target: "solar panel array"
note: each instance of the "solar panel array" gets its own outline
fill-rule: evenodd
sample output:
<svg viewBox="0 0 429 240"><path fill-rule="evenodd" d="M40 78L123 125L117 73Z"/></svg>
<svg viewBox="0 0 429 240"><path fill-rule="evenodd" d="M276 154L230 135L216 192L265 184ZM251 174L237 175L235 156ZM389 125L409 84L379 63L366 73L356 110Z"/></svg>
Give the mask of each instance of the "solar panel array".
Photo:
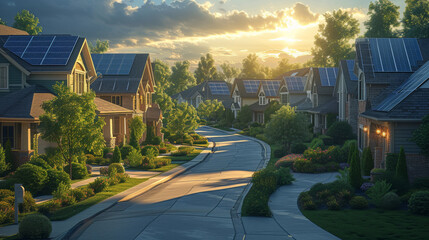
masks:
<svg viewBox="0 0 429 240"><path fill-rule="evenodd" d="M248 93L256 93L259 87L259 82L261 81L257 80L243 80L244 88L245 86L245 91Z"/></svg>
<svg viewBox="0 0 429 240"><path fill-rule="evenodd" d="M4 46L7 49L31 65L66 65L72 53L78 39L78 37L65 35L58 36L50 35L40 35L36 36L9 36Z"/></svg>
<svg viewBox="0 0 429 240"><path fill-rule="evenodd" d="M230 95L230 92L228 87L226 83L227 82L210 82L208 83L211 93L211 94L216 95Z"/></svg>
<svg viewBox="0 0 429 240"><path fill-rule="evenodd" d="M307 77L290 77L288 76L283 78L286 80L287 87L289 91L304 91L304 85L306 78Z"/></svg>
<svg viewBox="0 0 429 240"><path fill-rule="evenodd" d="M323 86L335 86L337 74L338 72L338 68L317 68L319 69L319 73L322 87Z"/></svg>
<svg viewBox="0 0 429 240"><path fill-rule="evenodd" d="M136 54L91 54L92 58L96 72L100 72L104 75L127 75L129 74L135 58Z"/></svg>
<svg viewBox="0 0 429 240"><path fill-rule="evenodd" d="M358 79L358 78L354 73L354 67L355 61L353 60L346 60L348 70L350 78L353 81L357 81Z"/></svg>
<svg viewBox="0 0 429 240"><path fill-rule="evenodd" d="M417 39L413 38L369 38L372 58L373 63L375 72L411 72L414 70L412 68L418 65L418 61L423 60L419 45L418 44Z"/></svg>
<svg viewBox="0 0 429 240"><path fill-rule="evenodd" d="M268 81L262 81L261 84L263 88L264 92L266 96L276 96L280 86L280 80L270 80Z"/></svg>
<svg viewBox="0 0 429 240"><path fill-rule="evenodd" d="M391 110L425 82L425 81L429 79L429 60L417 71L414 73L394 91L375 108L376 111L382 111L386 112Z"/></svg>

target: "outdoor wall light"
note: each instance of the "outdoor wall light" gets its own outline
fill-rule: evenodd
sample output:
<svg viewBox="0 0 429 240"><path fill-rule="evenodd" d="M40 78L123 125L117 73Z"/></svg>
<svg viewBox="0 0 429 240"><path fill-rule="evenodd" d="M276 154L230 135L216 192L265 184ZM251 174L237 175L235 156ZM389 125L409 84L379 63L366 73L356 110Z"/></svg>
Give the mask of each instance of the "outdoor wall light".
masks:
<svg viewBox="0 0 429 240"><path fill-rule="evenodd" d="M376 132L377 135L380 135L381 131L380 129L377 129Z"/></svg>
<svg viewBox="0 0 429 240"><path fill-rule="evenodd" d="M382 132L382 137L386 137L387 133L386 135L386 132Z"/></svg>
<svg viewBox="0 0 429 240"><path fill-rule="evenodd" d="M366 128L365 126L363 129L364 132L367 132L368 130L367 126Z"/></svg>

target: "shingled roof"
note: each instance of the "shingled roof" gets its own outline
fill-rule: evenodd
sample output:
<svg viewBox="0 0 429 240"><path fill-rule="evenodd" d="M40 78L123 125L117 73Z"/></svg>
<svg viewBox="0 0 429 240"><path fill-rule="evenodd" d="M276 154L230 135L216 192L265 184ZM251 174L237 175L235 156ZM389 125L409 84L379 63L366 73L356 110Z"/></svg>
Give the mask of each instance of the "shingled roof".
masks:
<svg viewBox="0 0 429 240"><path fill-rule="evenodd" d="M26 31L20 30L15 28L0 24L0 35L29 35Z"/></svg>
<svg viewBox="0 0 429 240"><path fill-rule="evenodd" d="M355 62L355 60L341 60L339 64L339 69L336 84L334 90L334 94L337 93L338 89L340 75L342 75L344 79L345 84L347 91L347 93L357 96L358 88L358 84L357 77L353 71L350 70L354 68L350 68L351 63L354 67ZM352 79L353 76L353 81Z"/></svg>
<svg viewBox="0 0 429 240"><path fill-rule="evenodd" d="M224 104L225 108L230 108L231 105L233 101L229 93L230 93L231 89L231 84L227 83L226 84L229 90L228 94L220 94L222 95L217 94L213 94L211 90L209 85L210 83L223 82L225 81L222 81L211 80L209 81L205 81L198 85L187 89L179 93L173 95L172 98L177 99L178 99L179 95L184 99L188 101L193 98L197 96L198 94L202 96L203 100L214 100L216 99L220 101Z"/></svg>

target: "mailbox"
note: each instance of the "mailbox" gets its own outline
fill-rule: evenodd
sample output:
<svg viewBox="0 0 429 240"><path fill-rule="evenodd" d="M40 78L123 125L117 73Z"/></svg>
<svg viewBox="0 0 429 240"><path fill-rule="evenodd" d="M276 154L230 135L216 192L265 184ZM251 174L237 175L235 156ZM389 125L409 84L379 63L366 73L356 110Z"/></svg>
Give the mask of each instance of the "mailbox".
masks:
<svg viewBox="0 0 429 240"><path fill-rule="evenodd" d="M18 224L18 217L19 203L23 203L24 201L25 188L21 185L23 184L16 184L14 185L15 195L15 202L14 206L15 212L15 224Z"/></svg>

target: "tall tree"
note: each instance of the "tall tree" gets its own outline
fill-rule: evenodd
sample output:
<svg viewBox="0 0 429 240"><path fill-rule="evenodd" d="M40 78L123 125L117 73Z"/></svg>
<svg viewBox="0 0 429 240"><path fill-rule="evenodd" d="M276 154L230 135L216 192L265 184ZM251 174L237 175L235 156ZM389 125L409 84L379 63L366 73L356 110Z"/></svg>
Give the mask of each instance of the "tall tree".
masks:
<svg viewBox="0 0 429 240"><path fill-rule="evenodd" d="M158 91L155 96L155 101L158 105L159 104L161 110L164 118L167 118L169 113L173 108L175 104L174 103L172 99L167 93L163 92L158 93Z"/></svg>
<svg viewBox="0 0 429 240"><path fill-rule="evenodd" d="M0 18L0 25L6 25L6 22Z"/></svg>
<svg viewBox="0 0 429 240"><path fill-rule="evenodd" d="M406 0L406 7L404 12L404 16L402 20L403 25L404 37L421 38L429 38L429 1L425 0Z"/></svg>
<svg viewBox="0 0 429 240"><path fill-rule="evenodd" d="M266 77L263 71L262 70L262 66L260 62L260 60L256 54L250 54L245 58L243 59L242 64L243 66L241 72L239 76L240 78L257 79L265 79Z"/></svg>
<svg viewBox="0 0 429 240"><path fill-rule="evenodd" d="M28 34L33 35L37 35L38 33L42 32L42 27L38 26L39 22L39 20L35 15L24 9L20 12L17 13L14 19L15 21L13 25L13 27L27 32Z"/></svg>
<svg viewBox="0 0 429 240"><path fill-rule="evenodd" d="M174 66L172 66L172 73L170 77L170 81L172 85L172 86L169 91L169 94L174 94L183 91L192 86L195 86L196 82L194 76L190 73L189 69L190 65L189 61L184 61L182 62L176 62Z"/></svg>
<svg viewBox="0 0 429 240"><path fill-rule="evenodd" d="M421 153L427 157L429 157L429 115L426 115L422 120L422 122L420 126L413 132L413 136L411 140L411 141L415 142L417 146L421 149Z"/></svg>
<svg viewBox="0 0 429 240"><path fill-rule="evenodd" d="M172 135L176 135L183 136L188 133L194 131L198 126L198 117L196 109L191 105L186 104L188 103L181 103L175 108L171 111L168 117L167 122L167 129Z"/></svg>
<svg viewBox="0 0 429 240"><path fill-rule="evenodd" d="M206 56L201 56L198 66L194 73L195 73L195 77L197 82L197 84L199 84L204 81L208 80L212 80L217 78L217 70L214 64L214 60L211 54L207 52Z"/></svg>
<svg viewBox="0 0 429 240"><path fill-rule="evenodd" d="M288 62L290 61L286 58L282 58L278 63L278 66L272 70L272 74L273 78L275 78L279 77L283 74L289 71L300 68L300 64L293 64Z"/></svg>
<svg viewBox="0 0 429 240"><path fill-rule="evenodd" d="M90 42L88 42L88 43L91 53L99 54L108 51L109 47L109 42L108 40L102 41L98 39L97 38L95 46Z"/></svg>
<svg viewBox="0 0 429 240"><path fill-rule="evenodd" d="M69 167L74 158L83 154L85 150L97 153L101 153L105 143L102 130L105 123L103 119L96 116L96 107L94 103L95 94L90 92L79 95L70 91L69 88L63 85L55 84L54 89L57 96L53 99L42 104L44 114L40 116L40 128L42 138L50 142L56 143L59 152L64 161L69 163ZM70 167L69 173L72 178L72 168Z"/></svg>
<svg viewBox="0 0 429 240"><path fill-rule="evenodd" d="M138 116L136 116L131 119L130 120L129 127L130 125L130 138L129 145L130 145L136 149L139 149L139 141L143 136L144 131L146 130L146 126L143 122L143 121L142 117Z"/></svg>
<svg viewBox="0 0 429 240"><path fill-rule="evenodd" d="M234 67L228 62L226 62L222 64L221 63L220 67L222 71L219 73L218 74L220 79L222 79L228 82L232 83L234 78L236 78L239 74L239 69L235 67Z"/></svg>
<svg viewBox="0 0 429 240"><path fill-rule="evenodd" d="M350 44L350 40L356 37L359 32L359 24L357 19L353 18L351 14L345 12L340 9L331 13L324 13L325 21L326 22L319 25L319 32L316 34L314 43L315 47L311 50L313 57L313 64L320 66L337 66L340 60L352 57L353 46Z"/></svg>
<svg viewBox="0 0 429 240"><path fill-rule="evenodd" d="M392 28L397 27L400 25L399 18L399 6L395 5L389 0L379 0L370 3L369 8L368 14L370 19L364 23L368 31L365 33L365 37L374 38L389 38L398 36L397 35Z"/></svg>
<svg viewBox="0 0 429 240"><path fill-rule="evenodd" d="M199 117L210 121L220 121L225 111L225 108L221 101L219 101L217 99L213 100L206 100L198 106L197 112L198 112Z"/></svg>
<svg viewBox="0 0 429 240"><path fill-rule="evenodd" d="M171 84L169 81L169 78L171 74L171 72L170 68L167 63L164 62L158 59L156 59L152 64L153 71L156 84L156 92L159 93L163 92L170 88Z"/></svg>

